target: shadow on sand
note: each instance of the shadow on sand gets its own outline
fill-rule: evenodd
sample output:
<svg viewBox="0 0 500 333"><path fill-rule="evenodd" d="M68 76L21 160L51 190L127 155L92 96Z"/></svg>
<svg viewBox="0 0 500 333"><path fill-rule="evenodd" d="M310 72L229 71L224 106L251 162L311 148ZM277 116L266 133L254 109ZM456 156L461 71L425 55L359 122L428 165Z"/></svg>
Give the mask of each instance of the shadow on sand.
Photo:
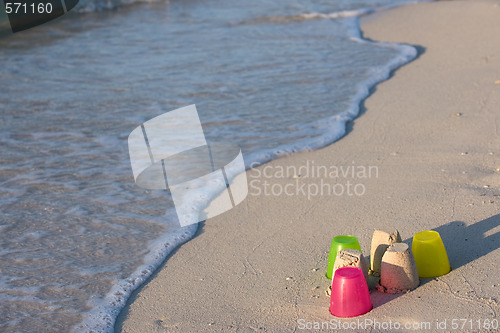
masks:
<svg viewBox="0 0 500 333"><path fill-rule="evenodd" d="M468 226L463 221L454 221L432 229L440 234L446 249L452 270L449 274L453 274L453 270L472 262L500 248L500 230L493 231L500 226L500 213L491 217ZM373 289L371 292L373 306L378 307L404 294L393 295L381 293ZM424 285L435 278L421 278L420 285ZM404 240L411 248L412 237Z"/></svg>

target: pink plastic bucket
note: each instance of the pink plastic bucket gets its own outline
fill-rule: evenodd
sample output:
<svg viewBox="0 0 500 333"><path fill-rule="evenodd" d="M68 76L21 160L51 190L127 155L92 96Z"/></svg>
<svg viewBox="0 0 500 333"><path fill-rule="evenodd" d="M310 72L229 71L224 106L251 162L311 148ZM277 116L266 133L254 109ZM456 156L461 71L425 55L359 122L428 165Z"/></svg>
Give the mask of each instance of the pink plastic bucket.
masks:
<svg viewBox="0 0 500 333"><path fill-rule="evenodd" d="M343 267L336 270L333 279L330 306L330 311L332 315L339 317L355 317L369 312L372 308L368 287L362 271L360 268L354 267Z"/></svg>

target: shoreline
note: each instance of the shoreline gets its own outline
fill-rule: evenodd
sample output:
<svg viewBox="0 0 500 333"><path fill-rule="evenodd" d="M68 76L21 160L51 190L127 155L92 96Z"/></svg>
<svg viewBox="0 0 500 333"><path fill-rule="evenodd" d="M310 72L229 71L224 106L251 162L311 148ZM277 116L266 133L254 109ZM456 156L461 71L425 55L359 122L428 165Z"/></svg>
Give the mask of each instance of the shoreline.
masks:
<svg viewBox="0 0 500 333"><path fill-rule="evenodd" d="M367 254L373 228L399 229L404 240L408 241L414 233L428 228L439 229L445 243L459 236L478 242L472 256L452 242L448 249L453 272L435 281L425 281L412 293L394 296L372 292L373 310L360 318L403 320L405 315L415 321L434 318L437 311L449 316L485 317L491 311L497 316L499 288L492 273L486 278L471 267L475 265L485 271L489 260L498 262L498 251L474 233L483 230L498 248L498 236L494 229L499 223L497 195L499 182L494 171L500 164L494 153L494 137L499 131L489 128L498 121L493 112L495 103L494 66L499 63L497 47L474 41L474 36L481 35L490 43L495 33L472 27L466 17L481 13L491 19L499 1L478 2L445 2L412 4L363 17L362 28L364 37L375 40L422 45L422 57L398 69L393 77L376 86L373 93L361 105L368 110L348 126L360 127L332 145L316 151L300 153L274 160L260 167L299 166L313 160L320 165L348 165L354 161L362 166L373 165L379 168L380 176L362 180L367 190L362 196L317 196L312 201L302 196L248 196L246 201L227 213L207 221L200 227L192 240L172 252L150 281L133 294L118 318L114 329L126 332L161 331L165 329L182 331L256 329L289 331L298 328L298 319L327 321L335 318L328 313L329 300L324 294L329 282L323 275L331 236L348 233L358 236L363 253ZM476 44L472 50L454 56L432 51L441 47L458 45L434 36L431 26L446 29L445 22L466 35L465 45ZM427 30L410 33L418 25L416 17L427 18ZM445 305L432 309L424 305L427 300L433 304L438 300L436 294L441 292ZM290 185L291 177L273 177L273 184ZM467 295L467 288L480 289L484 295ZM472 310L462 303L476 302L479 309ZM451 28L447 31L454 42L460 40ZM299 177L300 181L311 185L310 177ZM464 61L470 66L464 78ZM449 84L454 90L442 89ZM497 32L500 24L495 22L494 26ZM406 307L417 311L401 311ZM454 14L445 16L450 8ZM447 304L457 304L449 310ZM432 80L421 73L428 73Z"/></svg>

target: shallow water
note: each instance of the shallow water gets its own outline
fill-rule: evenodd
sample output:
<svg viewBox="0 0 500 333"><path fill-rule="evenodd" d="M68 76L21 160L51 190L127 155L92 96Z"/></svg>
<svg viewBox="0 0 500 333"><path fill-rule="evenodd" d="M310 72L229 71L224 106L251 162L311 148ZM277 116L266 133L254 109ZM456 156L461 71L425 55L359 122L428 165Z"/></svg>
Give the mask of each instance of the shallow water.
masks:
<svg viewBox="0 0 500 333"><path fill-rule="evenodd" d="M189 239L195 232L196 224L180 229L169 193L141 189L134 184L128 156L127 137L132 130L146 120L179 107L196 103L208 140L231 141L241 146L247 166L256 161L263 162L290 152L323 147L344 135L345 122L356 117L360 100L367 96L370 87L387 77L390 71L413 58L416 51L411 47L365 42L359 39L356 12L337 12L396 4L402 1L266 1L214 1L177 1L126 5L122 2L83 1L73 11L53 23L0 39L0 113L0 153L0 331L67 331L74 327L86 331L108 331L130 292L143 282L173 248ZM200 192L195 201L202 207L213 193Z"/></svg>

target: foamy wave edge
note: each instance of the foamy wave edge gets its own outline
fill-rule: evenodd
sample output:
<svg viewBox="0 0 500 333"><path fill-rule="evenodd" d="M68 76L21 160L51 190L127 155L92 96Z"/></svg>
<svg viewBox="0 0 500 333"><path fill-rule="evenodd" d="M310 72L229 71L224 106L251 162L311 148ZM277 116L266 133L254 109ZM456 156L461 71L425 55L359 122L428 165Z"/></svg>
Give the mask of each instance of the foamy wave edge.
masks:
<svg viewBox="0 0 500 333"><path fill-rule="evenodd" d="M313 139L304 139L291 144L283 145L274 149L245 155L245 163L247 170L253 165L265 163L277 158L294 153L323 148L339 140L345 135L347 122L354 120L359 114L361 104L370 94L370 90L378 84L388 79L393 71L405 65L415 59L418 54L417 49L411 45L371 41L362 38L359 22L360 17L374 12L393 8L410 3L423 2L431 2L435 0L423 0L376 8L366 8L353 11L344 11L327 14L317 13L307 13L301 15L303 19L344 19L349 29L350 39L356 42L369 44L379 47L394 49L399 51L399 55L382 65L371 68L369 78L359 83L357 87L357 93L349 100L349 105L343 113L311 123L298 126L305 133L310 132L311 128L324 130L324 134ZM150 253L144 260L149 263L140 266L129 278L117 281L109 293L102 300L92 301L93 309L84 314L82 322L73 328L73 332L104 332L109 333L113 332L116 320L132 293L145 282L159 267L173 250L191 239L197 231L198 224L193 224L157 239L148 246ZM193 197L196 207L203 209L220 193L202 191ZM155 0L119 0L120 4L129 4L139 2L155 2Z"/></svg>

